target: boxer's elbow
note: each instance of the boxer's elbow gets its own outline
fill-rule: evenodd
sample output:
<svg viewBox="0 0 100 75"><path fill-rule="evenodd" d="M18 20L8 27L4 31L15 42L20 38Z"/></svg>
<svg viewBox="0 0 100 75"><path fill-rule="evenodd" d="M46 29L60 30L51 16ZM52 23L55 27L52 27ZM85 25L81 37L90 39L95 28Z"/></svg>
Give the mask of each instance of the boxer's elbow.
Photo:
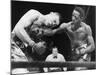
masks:
<svg viewBox="0 0 100 75"><path fill-rule="evenodd" d="M91 47L92 51L96 50L95 49L95 45L93 43Z"/></svg>
<svg viewBox="0 0 100 75"><path fill-rule="evenodd" d="M90 36L89 38L90 50L91 52L95 50L95 46L94 42L93 37Z"/></svg>
<svg viewBox="0 0 100 75"><path fill-rule="evenodd" d="M90 44L90 50L89 48L90 52L93 52L95 50L95 46L92 42L92 44Z"/></svg>
<svg viewBox="0 0 100 75"><path fill-rule="evenodd" d="M23 35L22 33L26 30L25 29L23 26L16 26L14 30L15 33L17 37L19 37Z"/></svg>
<svg viewBox="0 0 100 75"><path fill-rule="evenodd" d="M23 30L25 29L21 27L16 27L14 31L16 32L14 33L20 34L22 31Z"/></svg>

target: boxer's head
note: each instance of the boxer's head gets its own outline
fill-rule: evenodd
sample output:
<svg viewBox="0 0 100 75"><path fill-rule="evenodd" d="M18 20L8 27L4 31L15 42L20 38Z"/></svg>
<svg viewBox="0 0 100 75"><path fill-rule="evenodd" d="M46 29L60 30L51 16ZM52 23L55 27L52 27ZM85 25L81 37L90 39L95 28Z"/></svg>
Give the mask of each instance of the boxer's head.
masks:
<svg viewBox="0 0 100 75"><path fill-rule="evenodd" d="M85 14L84 10L80 7L76 7L73 11L72 15L72 19L73 23L77 23L80 22L84 19L85 15Z"/></svg>
<svg viewBox="0 0 100 75"><path fill-rule="evenodd" d="M58 50L55 46L52 50L52 54L55 56L57 56L58 52Z"/></svg>
<svg viewBox="0 0 100 75"><path fill-rule="evenodd" d="M49 14L45 15L45 25L49 27L54 27L58 25L59 25L60 21L60 14L56 12L50 12Z"/></svg>

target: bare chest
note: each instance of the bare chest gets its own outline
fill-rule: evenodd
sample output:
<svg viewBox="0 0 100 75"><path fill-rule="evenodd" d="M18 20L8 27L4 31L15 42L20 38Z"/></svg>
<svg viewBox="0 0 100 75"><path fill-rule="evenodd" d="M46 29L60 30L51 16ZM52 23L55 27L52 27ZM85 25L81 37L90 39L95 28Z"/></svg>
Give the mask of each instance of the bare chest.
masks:
<svg viewBox="0 0 100 75"><path fill-rule="evenodd" d="M86 39L87 35L87 33L85 27L80 27L74 31L72 30L71 25L68 29L68 34L71 40L74 40L81 41L85 39Z"/></svg>

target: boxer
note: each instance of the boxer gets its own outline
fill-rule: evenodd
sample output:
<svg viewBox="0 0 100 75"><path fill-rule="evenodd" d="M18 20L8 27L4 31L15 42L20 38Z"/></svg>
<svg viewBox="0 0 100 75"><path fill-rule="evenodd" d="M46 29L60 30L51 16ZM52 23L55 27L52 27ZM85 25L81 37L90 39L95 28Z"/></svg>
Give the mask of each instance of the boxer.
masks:
<svg viewBox="0 0 100 75"><path fill-rule="evenodd" d="M68 35L71 42L72 52L72 60L75 61L83 62L86 61L90 61L90 53L95 49L94 40L93 40L91 27L84 22L83 21L85 18L85 14L84 10L80 7L75 7L75 8L72 13L72 21L71 21L67 23L62 23L59 28L56 29L50 32L47 33L51 34L49 33L54 34L58 32L65 31L66 31L66 32Z"/></svg>
<svg viewBox="0 0 100 75"><path fill-rule="evenodd" d="M45 15L44 15L38 11L33 9L30 10L21 17L21 18L16 25L12 32L12 33L14 36L12 37L18 37L16 38L23 42L25 46L29 46L28 45L34 48L33 50L36 48L43 48L44 47L44 43L45 42L41 41L41 37L46 33L46 31L53 27L57 25L59 25L59 14L55 12L50 12L49 14ZM40 54L42 51L41 49L41 51Z"/></svg>
<svg viewBox="0 0 100 75"><path fill-rule="evenodd" d="M45 15L36 10L32 9L30 10L24 14L21 18L17 23L14 28L11 35L11 47L12 45L11 50L12 50L11 53L13 61L19 61L23 60L28 61L34 61L32 60L37 58L33 57L35 58L31 57L30 56L31 53L34 57L36 55L34 54L41 55L45 52L46 46L46 44L44 40L42 40L43 35L49 35L45 33L47 32L47 31L52 29L52 27L54 27L58 25L59 25L59 21L60 15L56 12L50 12L50 13ZM29 51L32 50L31 52ZM29 53L26 52L28 51ZM21 58L24 57L26 58ZM20 56L19 54L20 52Z"/></svg>

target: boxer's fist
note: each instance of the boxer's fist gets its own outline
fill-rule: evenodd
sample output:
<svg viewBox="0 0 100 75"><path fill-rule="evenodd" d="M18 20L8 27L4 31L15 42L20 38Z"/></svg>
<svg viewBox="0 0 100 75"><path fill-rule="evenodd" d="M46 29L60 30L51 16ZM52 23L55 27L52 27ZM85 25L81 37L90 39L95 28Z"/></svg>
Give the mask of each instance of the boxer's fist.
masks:
<svg viewBox="0 0 100 75"><path fill-rule="evenodd" d="M75 53L76 51L76 54L80 54L80 50L76 49Z"/></svg>
<svg viewBox="0 0 100 75"><path fill-rule="evenodd" d="M30 41L29 44L29 46L33 47L34 45L35 47L35 42L34 41Z"/></svg>
<svg viewBox="0 0 100 75"><path fill-rule="evenodd" d="M44 53L46 48L45 43L46 42L38 42L40 43L36 43L36 44L33 48L32 50L37 52L36 53L40 55Z"/></svg>
<svg viewBox="0 0 100 75"><path fill-rule="evenodd" d="M80 54L85 54L86 50L85 52L85 49L81 49L80 52Z"/></svg>
<svg viewBox="0 0 100 75"><path fill-rule="evenodd" d="M46 42L40 42L35 45L38 47L43 47L45 43Z"/></svg>

